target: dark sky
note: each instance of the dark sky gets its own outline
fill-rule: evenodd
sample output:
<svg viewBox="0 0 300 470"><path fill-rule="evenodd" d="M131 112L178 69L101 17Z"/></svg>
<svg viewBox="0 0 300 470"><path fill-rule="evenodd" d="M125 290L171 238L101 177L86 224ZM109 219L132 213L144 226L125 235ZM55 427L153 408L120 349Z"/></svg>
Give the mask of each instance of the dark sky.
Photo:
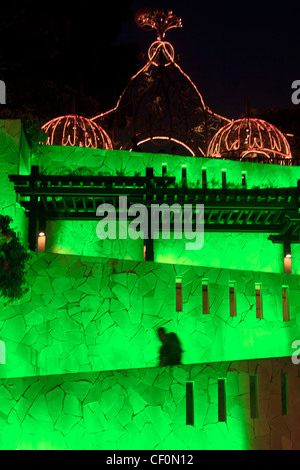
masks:
<svg viewBox="0 0 300 470"><path fill-rule="evenodd" d="M166 37L174 46L175 53L180 55L179 65L191 78L202 95L205 103L213 111L229 118L238 118L244 112L247 98L250 108L255 108L259 114L272 108L291 108L292 82L300 79L300 2L268 2L261 0L246 2L203 0L175 0L169 1L153 0L100 0L83 4L69 0L53 0L47 3L36 0L11 0L1 5L0 20L0 79L6 80L8 105L13 109L22 106L26 109L32 107L43 120L71 112L73 97L76 97L76 111L90 117L113 108L130 77L145 64L145 60L136 58L146 54L150 45L156 38L155 32L144 32L132 21L135 10L148 6L159 9L172 9L182 20L183 28L168 31ZM131 19L127 8L131 1Z"/></svg>
<svg viewBox="0 0 300 470"><path fill-rule="evenodd" d="M254 108L261 112L275 107L291 108L291 83L300 78L300 2L270 2L253 0L252 2L212 1L174 0L165 2L136 0L133 4L132 11L148 6L158 8L169 8L182 19L183 28L167 32L166 39L172 43L176 53L180 54L180 66L190 76L202 95L205 103L213 111L230 118L238 118L244 111L247 97L250 108ZM150 44L155 38L155 33L142 31L132 22L124 27L118 42L135 41L139 43L142 51L146 53Z"/></svg>

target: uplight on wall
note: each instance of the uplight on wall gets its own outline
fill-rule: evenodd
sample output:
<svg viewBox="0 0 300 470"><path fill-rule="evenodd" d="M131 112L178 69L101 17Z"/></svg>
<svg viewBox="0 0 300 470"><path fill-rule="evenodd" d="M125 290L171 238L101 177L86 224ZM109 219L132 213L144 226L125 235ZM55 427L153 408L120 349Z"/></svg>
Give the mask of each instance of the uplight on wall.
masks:
<svg viewBox="0 0 300 470"><path fill-rule="evenodd" d="M291 258L291 247L289 242L285 242L284 245L284 257L287 258Z"/></svg>
<svg viewBox="0 0 300 470"><path fill-rule="evenodd" d="M183 165L182 166L182 186L186 186L187 184L187 165L185 164Z"/></svg>
<svg viewBox="0 0 300 470"><path fill-rule="evenodd" d="M284 245L284 272L290 274L291 272L291 257L292 259L291 252L291 247L289 242L285 242Z"/></svg>
<svg viewBox="0 0 300 470"><path fill-rule="evenodd" d="M262 298L261 285L260 283L256 283L255 286L256 305L256 318L261 319L263 318L263 309Z"/></svg>
<svg viewBox="0 0 300 470"><path fill-rule="evenodd" d="M246 171L242 171L242 185L245 189L247 186L247 173Z"/></svg>
<svg viewBox="0 0 300 470"><path fill-rule="evenodd" d="M209 280L207 279L202 279L202 313L205 314L209 314Z"/></svg>
<svg viewBox="0 0 300 470"><path fill-rule="evenodd" d="M46 238L46 233L44 231L40 231L38 234L38 247L37 245L38 252L45 252Z"/></svg>
<svg viewBox="0 0 300 470"><path fill-rule="evenodd" d="M229 284L229 292L230 310L230 316L233 317L237 316L236 303L236 290L235 281L230 281Z"/></svg>
<svg viewBox="0 0 300 470"><path fill-rule="evenodd" d="M183 311L182 298L182 279L181 277L177 277L176 280L176 312L181 312Z"/></svg>

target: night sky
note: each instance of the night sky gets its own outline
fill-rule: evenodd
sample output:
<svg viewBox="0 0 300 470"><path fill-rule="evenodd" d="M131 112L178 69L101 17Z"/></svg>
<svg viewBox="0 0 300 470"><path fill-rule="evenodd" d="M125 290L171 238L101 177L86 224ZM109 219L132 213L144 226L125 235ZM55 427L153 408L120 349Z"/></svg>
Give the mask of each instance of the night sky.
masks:
<svg viewBox="0 0 300 470"><path fill-rule="evenodd" d="M180 54L180 66L191 78L202 95L205 103L213 111L230 118L238 118L244 111L247 97L250 108L254 108L261 112L274 107L287 108L291 107L291 83L300 78L300 2L270 2L253 0L252 2L212 1L151 1L145 2L138 0L133 3L132 12L146 5L157 8L169 8L182 19L183 28L169 31L165 37L175 46L175 52ZM155 33L142 31L133 24L128 24L123 29L118 41L138 41L142 51L146 52L151 41L155 39Z"/></svg>
<svg viewBox="0 0 300 470"><path fill-rule="evenodd" d="M72 112L72 96L76 98L77 112L90 117L113 108L128 81L145 63L149 46L156 38L155 32L146 32L137 27L132 17L136 10L148 6L159 9L164 8L172 9L182 20L183 28L168 31L166 37L174 46L175 54L180 56L179 64L193 81L202 95L205 103L212 111L232 119L240 117L244 111L247 98L250 107L260 113L273 108L291 108L292 82L300 78L300 2L268 2L255 0L251 2L177 1L155 1L131 0L105 2L101 1L84 3L53 0L47 3L34 0L12 1L1 6L0 27L0 78L5 80L7 87L7 101L9 110L23 109L32 111L44 120ZM0 111L3 117L3 106Z"/></svg>

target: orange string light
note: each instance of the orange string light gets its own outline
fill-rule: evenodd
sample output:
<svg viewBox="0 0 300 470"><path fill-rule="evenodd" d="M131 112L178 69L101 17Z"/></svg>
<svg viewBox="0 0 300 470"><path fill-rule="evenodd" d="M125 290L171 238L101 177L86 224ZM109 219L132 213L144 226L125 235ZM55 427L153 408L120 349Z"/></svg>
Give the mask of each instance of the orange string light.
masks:
<svg viewBox="0 0 300 470"><path fill-rule="evenodd" d="M290 147L286 138L275 126L263 120L252 118L244 118L229 123L217 132L210 143L207 156L219 158L227 153L234 152L240 152L241 156L244 157L252 153L258 153L263 154L268 158L273 157L292 158Z"/></svg>
<svg viewBox="0 0 300 470"><path fill-rule="evenodd" d="M75 115L67 115L54 118L42 126L42 130L47 134L47 145L76 146L94 148L112 149L111 141L107 133L97 124L90 119Z"/></svg>

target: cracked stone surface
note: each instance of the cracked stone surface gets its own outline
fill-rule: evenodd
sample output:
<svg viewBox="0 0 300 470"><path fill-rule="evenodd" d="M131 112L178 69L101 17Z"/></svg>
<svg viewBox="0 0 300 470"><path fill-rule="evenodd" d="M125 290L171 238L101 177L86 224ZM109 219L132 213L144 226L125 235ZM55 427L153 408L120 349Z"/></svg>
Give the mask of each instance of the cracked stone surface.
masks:
<svg viewBox="0 0 300 470"><path fill-rule="evenodd" d="M159 344L156 331L158 327L165 326L167 330L177 332L184 350L183 364L263 357L284 357L291 354L291 344L299 335L298 302L290 302L290 322L283 322L281 288L283 284L290 284L289 295L291 299L299 299L299 280L297 276L265 273L259 273L259 281L262 285L263 319L256 319L255 292L256 277L252 272L200 267L176 266L176 273L173 265L77 256L43 253L33 253L28 274L30 290L21 300L6 306L2 305L0 319L0 339L5 342L7 362L1 370L2 377L30 376L37 373L41 375L157 366ZM202 278L209 279L210 312L205 316L202 312ZM229 283L232 279L236 281L236 295L237 317L230 317L229 300ZM182 276L183 302L183 312L176 312L176 299L175 282L178 275Z"/></svg>
<svg viewBox="0 0 300 470"><path fill-rule="evenodd" d="M42 377L0 379L0 448L8 450L19 449L111 449L117 450L134 449L236 449L247 450L270 449L277 450L284 449L299 450L300 387L299 376L299 366L293 365L289 358L270 359L177 366L172 367L64 374ZM259 387L259 413L256 419L250 419L249 374L256 370ZM186 381L192 379L194 386L194 426L186 426ZM218 421L218 378L226 378L226 423ZM288 415L282 415L281 404L281 374L282 370L289 376L289 401L290 407Z"/></svg>
<svg viewBox="0 0 300 470"><path fill-rule="evenodd" d="M6 365L0 364L0 449L8 449L276 449L299 450L299 420L300 416L299 367L291 363L291 342L299 338L299 279L295 274L300 274L300 245L292 244L292 275L283 275L282 247L269 241L266 234L244 235L236 233L205 234L204 248L191 256L184 248L184 240L155 240L155 261L165 264L143 262L143 244L141 240L122 242L96 239L94 223L58 221L47 223L47 253L34 253L27 276L30 289L23 299L5 307L0 300L0 338L6 349ZM182 164L186 163L189 184L194 188L205 165L209 187L221 187L221 170L226 166L229 185L241 180L241 171L247 171L247 187L296 187L300 176L300 167L267 166L252 163L183 158L178 156L159 155L62 147L42 146L30 163L39 165L44 174L68 174L81 167L91 174L105 173L114 175L121 165L124 175L145 174L145 167L153 167L155 175L160 176L162 163L167 163L169 173L180 183ZM22 240L26 243L27 221L24 210L17 202L8 174L27 174L29 170L29 151L19 121L0 121L0 213L11 216ZM161 325L179 335L184 350L182 367L157 369L159 344L155 330ZM257 419L249 419L249 374L257 374L259 386L259 414ZM186 383L189 379L194 381L195 426L186 426ZM226 378L227 423L218 423L218 378ZM281 371L288 374L289 413L283 416L281 408ZM283 284L289 285L290 321L283 323L281 289ZM255 282L262 283L263 320L255 319ZM237 317L229 317L229 281L236 281ZM202 315L202 278L209 279L210 313ZM183 312L176 312L175 283L176 276L182 277Z"/></svg>
<svg viewBox="0 0 300 470"><path fill-rule="evenodd" d="M29 159L29 149L19 120L0 120L0 211L1 215L10 216L13 220L10 227L20 233L20 239L25 244L27 240L27 233L28 221L25 215L25 211L17 201L17 197L14 188L14 184L9 181L8 175L13 174L18 174L19 171L26 175Z"/></svg>
<svg viewBox="0 0 300 470"><path fill-rule="evenodd" d="M268 166L250 162L219 161L215 159L200 158L194 159L173 155L146 154L122 151L111 151L63 147L40 146L37 155L33 155L32 164L38 164L43 174L65 174L77 172L77 174L98 174L115 175L120 169L120 162L122 162L122 174L130 176L139 173L144 176L146 167L152 167L156 176L161 176L163 163L167 164L168 174L176 177L177 184L181 182L181 166L186 163L188 183L192 187L198 186L202 169L206 167L208 187L221 187L223 169L227 170L228 185L240 185L243 170L247 172L247 187L296 187L300 174L300 168L294 167L273 165L271 173ZM207 266L270 272L283 272L282 249L281 244L273 244L266 234L218 233L204 233L204 247L197 252L189 252L185 250L185 240L159 240L154 242L155 261L160 262ZM130 259L141 261L143 257L143 246L139 239L134 243L130 240L99 240L96 235L95 223L70 221L48 222L47 233L47 251L89 256L101 256ZM292 244L293 272L300 275L300 244ZM214 256L211 252L210 246L214 246ZM237 256L232 257L233 250Z"/></svg>

